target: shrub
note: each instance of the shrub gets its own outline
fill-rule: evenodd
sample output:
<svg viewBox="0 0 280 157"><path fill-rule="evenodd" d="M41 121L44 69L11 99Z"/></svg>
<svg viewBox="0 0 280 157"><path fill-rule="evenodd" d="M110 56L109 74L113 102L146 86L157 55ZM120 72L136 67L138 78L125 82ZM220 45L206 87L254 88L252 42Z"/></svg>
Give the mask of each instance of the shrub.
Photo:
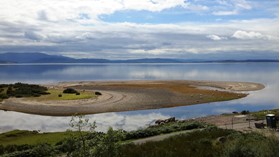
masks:
<svg viewBox="0 0 280 157"><path fill-rule="evenodd" d="M0 155L4 154L4 150L5 150L3 145L0 145Z"/></svg>
<svg viewBox="0 0 280 157"><path fill-rule="evenodd" d="M278 153L279 147L279 141L274 137L266 137L260 134L255 133L252 133L248 134L234 134L233 136L229 136L230 141L226 142L225 146L223 150L222 156L235 157L262 157L279 156L279 151Z"/></svg>
<svg viewBox="0 0 280 157"><path fill-rule="evenodd" d="M76 95L80 95L79 91L78 93L77 91Z"/></svg>
<svg viewBox="0 0 280 157"><path fill-rule="evenodd" d="M245 115L251 113L247 110L243 110L242 112L241 110L241 114Z"/></svg>
<svg viewBox="0 0 280 157"><path fill-rule="evenodd" d="M127 132L126 135L126 140L133 139L143 138L158 135L164 133L168 133L172 132L185 130L189 130L206 127L206 125L202 123L194 122L173 122L164 125L156 126L149 127L145 129L140 129L135 131Z"/></svg>
<svg viewBox="0 0 280 157"><path fill-rule="evenodd" d="M71 88L66 88L63 92L63 93L74 94L78 93L75 89Z"/></svg>
<svg viewBox="0 0 280 157"><path fill-rule="evenodd" d="M9 96L4 94L0 94L0 99L5 99L9 98Z"/></svg>
<svg viewBox="0 0 280 157"><path fill-rule="evenodd" d="M101 92L97 92L99 91L95 92L95 95L100 96L98 95L102 95Z"/></svg>
<svg viewBox="0 0 280 157"><path fill-rule="evenodd" d="M16 98L25 97L38 97L42 95L51 94L46 91L49 90L45 87L37 85L31 84L15 83L17 84L11 84L7 85L3 84L0 85L1 88L7 88L6 94L5 92L4 94L2 89L2 92L3 96L1 96L3 100L4 99L11 97L18 97Z"/></svg>
<svg viewBox="0 0 280 157"><path fill-rule="evenodd" d="M62 97L62 94L59 94L58 97Z"/></svg>

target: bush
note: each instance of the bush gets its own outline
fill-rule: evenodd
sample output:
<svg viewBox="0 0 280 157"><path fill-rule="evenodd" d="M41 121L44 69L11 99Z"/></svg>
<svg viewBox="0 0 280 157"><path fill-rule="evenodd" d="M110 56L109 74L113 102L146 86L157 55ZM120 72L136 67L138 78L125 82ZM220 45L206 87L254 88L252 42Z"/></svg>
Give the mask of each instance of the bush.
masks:
<svg viewBox="0 0 280 157"><path fill-rule="evenodd" d="M62 97L62 94L59 94L58 97Z"/></svg>
<svg viewBox="0 0 280 157"><path fill-rule="evenodd" d="M217 144L215 144L217 138L223 136L227 136L231 132L228 130L219 129L215 128L210 129L206 129L182 134L170 137L161 141L152 141L139 145L129 144L131 145L124 145L121 150L122 157L144 157L148 156L159 157L165 157L163 156L174 157L194 156L203 157L205 156L210 157L218 157L217 152L222 151L221 147Z"/></svg>
<svg viewBox="0 0 280 157"><path fill-rule="evenodd" d="M229 142L226 142L225 146L223 150L222 156L235 157L266 157L279 156L279 151L278 153L279 147L279 141L274 137L266 137L260 134L254 133L246 134L242 134L238 133L231 136L229 136Z"/></svg>
<svg viewBox="0 0 280 157"><path fill-rule="evenodd" d="M0 155L4 154L4 152L5 150L3 145L0 145Z"/></svg>
<svg viewBox="0 0 280 157"><path fill-rule="evenodd" d="M174 123L169 123L164 125L156 126L149 127L145 129L140 129L135 131L127 132L126 135L125 139L127 140L131 139L135 139L148 137L158 135L164 133L169 133L177 131L188 130L202 128L206 127L206 125L202 123L194 122L172 122Z"/></svg>
<svg viewBox="0 0 280 157"><path fill-rule="evenodd" d="M102 95L101 92L97 92L99 91L95 92L95 95L99 96Z"/></svg>
<svg viewBox="0 0 280 157"><path fill-rule="evenodd" d="M21 150L13 151L13 152L6 155L8 157L47 157L54 156L55 152L56 153L54 149L51 145L47 144L40 144L30 149L25 150Z"/></svg>
<svg viewBox="0 0 280 157"><path fill-rule="evenodd" d="M9 98L9 96L5 94L0 94L0 99L5 99Z"/></svg>
<svg viewBox="0 0 280 157"><path fill-rule="evenodd" d="M2 91L0 98L5 99L9 98L10 97L18 97L16 98L25 97L38 97L42 95L51 94L46 91L49 90L45 87L37 85L31 84L15 83L17 84L11 84L7 85L5 84L1 84L0 87ZM4 89L4 88L8 88L7 89L6 93L3 93Z"/></svg>
<svg viewBox="0 0 280 157"><path fill-rule="evenodd" d="M62 92L64 93L71 94L75 94L79 92L72 88L67 88Z"/></svg>
<svg viewBox="0 0 280 157"><path fill-rule="evenodd" d="M79 91L78 93L77 91L76 95L80 95Z"/></svg>
<svg viewBox="0 0 280 157"><path fill-rule="evenodd" d="M241 114L245 115L251 113L247 110L243 110L242 112L241 110Z"/></svg>

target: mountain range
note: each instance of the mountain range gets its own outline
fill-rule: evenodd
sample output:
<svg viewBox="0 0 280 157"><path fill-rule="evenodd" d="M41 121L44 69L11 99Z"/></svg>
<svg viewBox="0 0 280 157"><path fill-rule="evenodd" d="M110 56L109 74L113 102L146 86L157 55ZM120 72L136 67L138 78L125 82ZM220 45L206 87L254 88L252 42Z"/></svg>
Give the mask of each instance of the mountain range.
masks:
<svg viewBox="0 0 280 157"><path fill-rule="evenodd" d="M272 60L265 60L267 59L259 60L261 59L255 60L221 60L189 59L181 59L159 58L145 58L139 59L119 60L97 59L90 58L84 59L77 59L63 56L59 55L50 55L42 53L14 53L10 52L12 53L4 53L0 54L0 63L4 64L7 63L201 63L222 62L278 62L278 59Z"/></svg>

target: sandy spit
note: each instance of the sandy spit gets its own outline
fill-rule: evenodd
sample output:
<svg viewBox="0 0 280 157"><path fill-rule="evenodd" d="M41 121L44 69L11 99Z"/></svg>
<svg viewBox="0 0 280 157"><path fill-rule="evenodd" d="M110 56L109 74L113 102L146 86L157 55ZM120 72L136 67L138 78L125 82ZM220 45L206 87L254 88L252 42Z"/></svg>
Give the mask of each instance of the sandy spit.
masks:
<svg viewBox="0 0 280 157"><path fill-rule="evenodd" d="M55 88L62 89L68 87L72 87L79 90L98 91L102 93L102 95L92 99L70 100L52 101L54 100L46 101L39 101L23 98L10 98L5 100L0 103L0 109L7 111L15 111L34 114L57 116L70 116L76 114L91 114L109 112L115 112L137 110L162 108L179 106L192 105L203 103L218 101L223 101L245 97L247 94L242 93L239 91L249 91L260 90L264 88L264 85L258 83L244 82L230 82L204 81L166 80L164 81L93 81L71 82L63 82L56 84L52 84L44 85L50 88ZM213 89L202 89L198 87L210 87ZM227 91L221 91L217 89L222 89Z"/></svg>

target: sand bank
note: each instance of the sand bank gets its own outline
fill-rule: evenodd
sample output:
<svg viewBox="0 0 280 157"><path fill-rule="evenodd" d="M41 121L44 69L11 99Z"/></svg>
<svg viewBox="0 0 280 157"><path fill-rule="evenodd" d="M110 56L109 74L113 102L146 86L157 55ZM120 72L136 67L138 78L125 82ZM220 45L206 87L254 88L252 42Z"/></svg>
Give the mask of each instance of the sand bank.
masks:
<svg viewBox="0 0 280 157"><path fill-rule="evenodd" d="M67 87L71 87L80 90L85 90L94 92L98 91L102 93L102 95L91 99L69 100L59 100L39 101L35 99L25 98L10 98L5 100L0 103L0 109L10 111L8 110L27 113L57 116L70 116L76 114L89 114L109 112L115 112L137 110L162 108L180 106L192 105L210 102L222 101L226 101L241 98L247 96L248 94L239 91L250 91L259 90L265 88L262 84L246 82L228 82L206 81L188 81L178 80L174 81L101 81L67 82L63 82L56 84L44 85L50 88L62 89ZM210 87L213 89L204 89L198 87ZM224 89L222 91L217 89Z"/></svg>

